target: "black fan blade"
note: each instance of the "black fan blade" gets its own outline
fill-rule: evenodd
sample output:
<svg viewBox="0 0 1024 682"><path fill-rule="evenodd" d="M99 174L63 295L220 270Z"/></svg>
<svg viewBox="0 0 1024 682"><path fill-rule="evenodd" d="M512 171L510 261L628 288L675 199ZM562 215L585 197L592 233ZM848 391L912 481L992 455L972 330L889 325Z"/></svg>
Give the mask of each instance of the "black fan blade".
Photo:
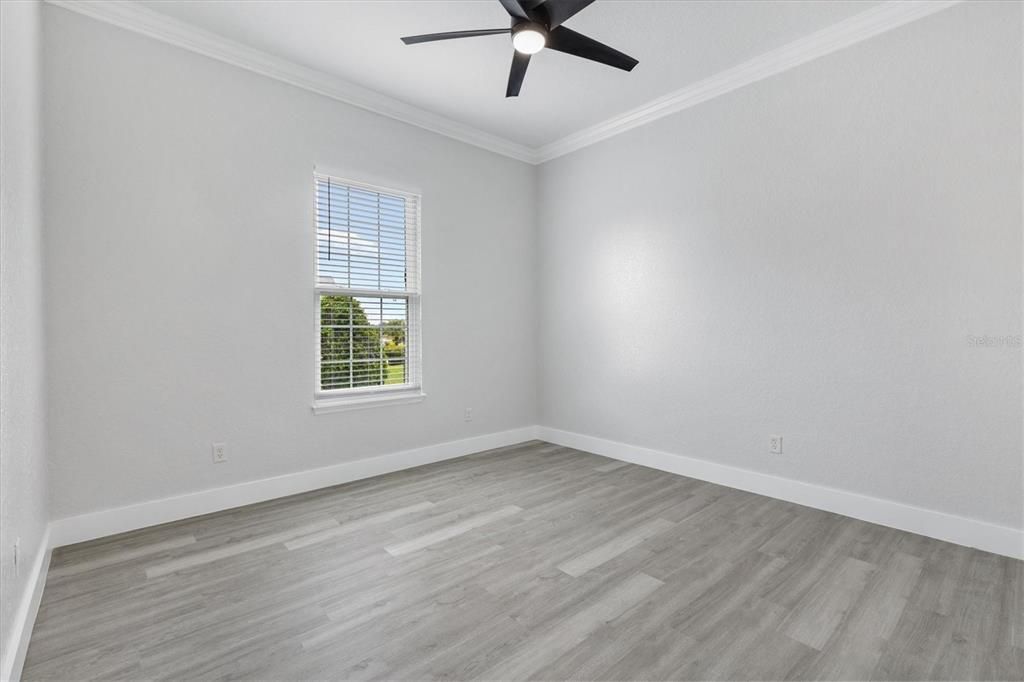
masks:
<svg viewBox="0 0 1024 682"><path fill-rule="evenodd" d="M546 46L547 48L601 63L630 72L639 62L635 59L599 42L565 27L561 26L549 32Z"/></svg>
<svg viewBox="0 0 1024 682"><path fill-rule="evenodd" d="M520 4L518 0L499 0L499 1L508 13L511 16L523 19L527 19L529 18L526 12Z"/></svg>
<svg viewBox="0 0 1024 682"><path fill-rule="evenodd" d="M594 0L544 0L527 9L535 9L546 14L548 25L550 29L554 29L573 16L594 2Z"/></svg>
<svg viewBox="0 0 1024 682"><path fill-rule="evenodd" d="M503 29L490 29L459 31L402 37L401 39L406 45L428 42L490 35L507 34L511 33L511 29L505 28Z"/></svg>
<svg viewBox="0 0 1024 682"><path fill-rule="evenodd" d="M518 96L530 61L530 55L514 51L513 61L511 66L507 88L506 97L514 97Z"/></svg>

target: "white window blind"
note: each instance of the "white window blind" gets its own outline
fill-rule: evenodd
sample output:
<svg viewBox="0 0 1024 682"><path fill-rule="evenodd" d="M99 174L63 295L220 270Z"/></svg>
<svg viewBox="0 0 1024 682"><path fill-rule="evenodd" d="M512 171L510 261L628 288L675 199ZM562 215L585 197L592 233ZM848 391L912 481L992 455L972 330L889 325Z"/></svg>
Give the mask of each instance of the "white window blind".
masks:
<svg viewBox="0 0 1024 682"><path fill-rule="evenodd" d="M419 199L416 195L364 185L316 174L316 277L318 333L317 394L326 396L414 389L420 386L419 325Z"/></svg>

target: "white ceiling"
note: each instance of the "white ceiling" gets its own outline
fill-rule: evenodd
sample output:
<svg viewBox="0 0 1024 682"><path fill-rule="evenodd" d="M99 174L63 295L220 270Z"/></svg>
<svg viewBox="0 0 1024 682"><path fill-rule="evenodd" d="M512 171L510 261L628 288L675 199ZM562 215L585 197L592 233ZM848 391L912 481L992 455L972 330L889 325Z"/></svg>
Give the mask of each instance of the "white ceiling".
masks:
<svg viewBox="0 0 1024 682"><path fill-rule="evenodd" d="M177 0L137 0L144 7L300 65L314 69L532 148L548 144L880 4L870 0L748 0L726 1L670 0L599 0L565 24L640 60L631 74L553 51L543 51L532 59L520 98L503 97L513 49L507 36L493 36L409 46L400 43L399 36L452 30L505 27L510 20L497 0L287 0L192 2Z"/></svg>

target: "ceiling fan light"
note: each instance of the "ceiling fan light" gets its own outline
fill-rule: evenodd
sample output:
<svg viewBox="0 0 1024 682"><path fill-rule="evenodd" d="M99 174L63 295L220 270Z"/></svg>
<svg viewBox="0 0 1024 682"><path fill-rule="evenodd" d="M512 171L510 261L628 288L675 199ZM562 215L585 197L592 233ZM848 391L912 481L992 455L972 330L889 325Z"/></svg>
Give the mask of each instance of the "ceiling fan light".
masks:
<svg viewBox="0 0 1024 682"><path fill-rule="evenodd" d="M537 53L545 47L546 41L545 35L540 31L530 28L527 28L517 31L513 35L513 45L515 50L521 53L531 55Z"/></svg>

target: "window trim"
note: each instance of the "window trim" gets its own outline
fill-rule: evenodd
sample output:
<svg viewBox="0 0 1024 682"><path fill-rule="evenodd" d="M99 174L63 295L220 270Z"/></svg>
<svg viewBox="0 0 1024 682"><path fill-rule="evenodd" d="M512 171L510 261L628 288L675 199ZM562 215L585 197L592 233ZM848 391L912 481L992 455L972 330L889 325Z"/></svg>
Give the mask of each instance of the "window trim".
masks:
<svg viewBox="0 0 1024 682"><path fill-rule="evenodd" d="M313 413L316 415L385 406L408 404L421 402L427 395L420 389L412 389L404 388L399 390L389 389L381 390L343 397L315 398L312 405Z"/></svg>
<svg viewBox="0 0 1024 682"><path fill-rule="evenodd" d="M422 358L421 289L422 195L416 192L388 187L352 180L314 168L312 188L313 192L312 210L313 238L313 337L314 393L312 407L314 415L382 406L421 402L428 395L423 391ZM415 249L407 258L411 258L414 271L415 285L411 290L395 291L348 287L320 283L318 279L318 251L316 247L317 223L317 178L326 178L337 183L367 191L403 197L415 201L414 219ZM407 338L414 338L413 352L409 352L409 341L407 341L406 370L414 380L409 383L341 389L322 390L321 385L321 369L320 326L321 320L320 297L332 294L406 299L407 303Z"/></svg>

